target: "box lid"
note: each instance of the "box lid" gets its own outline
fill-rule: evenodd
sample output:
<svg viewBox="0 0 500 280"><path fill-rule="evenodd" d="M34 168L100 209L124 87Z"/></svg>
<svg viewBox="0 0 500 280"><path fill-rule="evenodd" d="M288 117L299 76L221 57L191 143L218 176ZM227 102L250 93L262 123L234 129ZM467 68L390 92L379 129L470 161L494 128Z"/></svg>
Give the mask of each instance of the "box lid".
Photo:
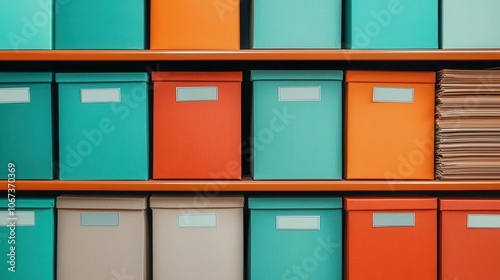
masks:
<svg viewBox="0 0 500 280"><path fill-rule="evenodd" d="M397 83L427 83L436 84L436 72L416 72L394 71L346 71L346 82L368 82Z"/></svg>
<svg viewBox="0 0 500 280"><path fill-rule="evenodd" d="M359 197L354 198L350 197L346 197L344 201L346 211L365 210L365 211L378 210L437 210L437 198L370 198L365 198Z"/></svg>
<svg viewBox="0 0 500 280"><path fill-rule="evenodd" d="M336 80L341 81L343 78L343 72L339 70L313 70L315 71L307 70L252 70L251 73L251 81L264 80Z"/></svg>
<svg viewBox="0 0 500 280"><path fill-rule="evenodd" d="M49 208L54 208L55 206L55 199L51 198L16 198L15 203L15 209L32 208L42 209ZM3 209L7 209L10 202L6 199L1 199L0 202L0 208Z"/></svg>
<svg viewBox="0 0 500 280"><path fill-rule="evenodd" d="M242 82L242 72L152 72L152 80L156 82L157 81L209 81L214 82L235 81Z"/></svg>
<svg viewBox="0 0 500 280"><path fill-rule="evenodd" d="M148 82L149 78L148 73L136 72L135 73L131 72L131 73L55 73L55 79L57 83L68 83L101 82Z"/></svg>
<svg viewBox="0 0 500 280"><path fill-rule="evenodd" d="M142 210L147 208L147 196L87 196L65 195L57 197L57 209L99 209L106 210L110 209L119 210Z"/></svg>
<svg viewBox="0 0 500 280"><path fill-rule="evenodd" d="M150 207L154 209L203 209L226 208L244 208L244 196L227 196L211 197L177 196L171 196L153 195L150 199Z"/></svg>
<svg viewBox="0 0 500 280"><path fill-rule="evenodd" d="M0 83L23 83L44 82L52 82L53 80L53 73L49 72L1 72L0 75Z"/></svg>
<svg viewBox="0 0 500 280"><path fill-rule="evenodd" d="M248 207L251 209L342 209L342 198L249 198L248 203Z"/></svg>
<svg viewBox="0 0 500 280"><path fill-rule="evenodd" d="M454 199L440 199L440 210L457 211L463 210L464 211L484 210L489 211L500 211L500 198L498 199L483 198L465 199L456 198Z"/></svg>

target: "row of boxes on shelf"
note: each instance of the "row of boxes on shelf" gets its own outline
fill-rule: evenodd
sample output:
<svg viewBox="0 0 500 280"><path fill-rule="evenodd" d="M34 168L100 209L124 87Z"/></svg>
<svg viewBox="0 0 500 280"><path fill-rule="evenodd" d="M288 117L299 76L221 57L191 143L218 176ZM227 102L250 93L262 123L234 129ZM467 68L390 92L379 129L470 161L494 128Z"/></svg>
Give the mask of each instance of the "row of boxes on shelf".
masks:
<svg viewBox="0 0 500 280"><path fill-rule="evenodd" d="M342 89L343 71L273 71L261 70L250 73L253 83L253 99L251 172L254 179L322 179L337 180L343 178L343 142L345 142L345 178L350 179L434 179L434 130L435 72L402 72L346 71L346 113L343 113ZM56 78L59 87L58 98L58 160L53 158L53 113L51 92L53 75L49 73L0 73L0 116L6 133L0 142L0 164L4 166L11 162L16 165L18 179L53 179L53 168L60 180L148 180L150 156L149 150L150 136L148 77L147 73L57 73ZM241 72L153 72L154 90L152 133L153 179L242 179L241 117ZM7 169L0 171L0 178L7 179Z"/></svg>
<svg viewBox="0 0 500 280"><path fill-rule="evenodd" d="M275 279L385 279L390 280L411 279L468 279L497 280L500 272L500 199L440 199L440 221L438 222L438 198L355 198L325 198L248 198L249 216L247 254L247 271L249 280ZM0 243L2 264L9 266L0 271L1 279L26 279L53 280L55 259L58 279L86 280L91 279L149 279L151 261L153 279L189 280L194 279L244 279L244 198L239 196L227 197L184 197L153 195L149 203L152 210L152 228L148 224L147 197L101 197L64 195L57 198L57 224L54 218L54 199L19 199L10 203L6 200L0 201ZM343 223L343 207L347 212ZM152 243L152 261L149 256ZM438 264L441 274L438 278Z"/></svg>
<svg viewBox="0 0 500 280"><path fill-rule="evenodd" d="M441 48L500 48L499 28L497 15L500 10L500 3L495 0L460 1L454 0L378 0L368 3L364 0L345 0L345 12L341 0L317 0L313 2L306 0L252 0L251 27L252 47L256 49L302 49L341 49L343 25L346 49L438 49L438 38L441 33ZM125 5L121 0L109 0L104 3L98 0L77 1L61 0L29 0L22 2L12 2L3 7L0 16L0 49L146 49L147 22L150 18L150 33L151 49L240 49L240 0L169 1L150 0L151 15L145 10L150 1L140 0L128 0Z"/></svg>

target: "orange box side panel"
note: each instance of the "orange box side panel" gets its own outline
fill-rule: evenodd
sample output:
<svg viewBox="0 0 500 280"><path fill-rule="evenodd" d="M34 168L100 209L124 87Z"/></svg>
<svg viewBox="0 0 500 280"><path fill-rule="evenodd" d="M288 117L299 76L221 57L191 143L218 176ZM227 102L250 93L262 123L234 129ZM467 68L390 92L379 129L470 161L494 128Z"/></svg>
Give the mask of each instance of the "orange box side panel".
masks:
<svg viewBox="0 0 500 280"><path fill-rule="evenodd" d="M437 273L437 214L435 210L415 210L415 227L395 227L373 228L373 211L360 211L348 212L347 218L346 259L346 270L347 280L363 280L370 279L399 280L403 279L408 280L436 279ZM381 213L393 213L385 211Z"/></svg>
<svg viewBox="0 0 500 280"><path fill-rule="evenodd" d="M435 84L436 78L435 72L410 72L378 71L346 71L346 82L368 82L372 83L377 82L402 83L426 83Z"/></svg>
<svg viewBox="0 0 500 280"><path fill-rule="evenodd" d="M477 198L475 199L468 198L464 199L440 199L440 209L443 210L483 210L496 211L500 211L500 199Z"/></svg>
<svg viewBox="0 0 500 280"><path fill-rule="evenodd" d="M443 211L441 214L441 236L440 240L441 248L441 279L446 280L453 280L457 279L464 280L495 280L500 279L500 229L467 229L467 214L500 214L500 211Z"/></svg>
<svg viewBox="0 0 500 280"><path fill-rule="evenodd" d="M434 179L434 118L435 89L434 84L369 83L351 83L347 84L346 105L346 179L387 179L391 180L404 179ZM414 88L414 98L413 103L396 103L392 102L380 103L373 103L373 97L374 87L405 88Z"/></svg>
<svg viewBox="0 0 500 280"><path fill-rule="evenodd" d="M175 0L173 1L151 0L151 49L155 50L162 49L240 49L240 0Z"/></svg>
<svg viewBox="0 0 500 280"><path fill-rule="evenodd" d="M237 82L211 83L207 82L162 82L155 83L154 92L153 158L153 178L176 179L241 179L241 83ZM206 86L218 86L218 101L190 102L176 102L176 87L204 87Z"/></svg>
<svg viewBox="0 0 500 280"><path fill-rule="evenodd" d="M347 211L364 210L400 210L411 209L409 210L424 209L433 210L437 209L437 198L365 198L361 197L357 198L351 197L346 197L344 200L344 206Z"/></svg>

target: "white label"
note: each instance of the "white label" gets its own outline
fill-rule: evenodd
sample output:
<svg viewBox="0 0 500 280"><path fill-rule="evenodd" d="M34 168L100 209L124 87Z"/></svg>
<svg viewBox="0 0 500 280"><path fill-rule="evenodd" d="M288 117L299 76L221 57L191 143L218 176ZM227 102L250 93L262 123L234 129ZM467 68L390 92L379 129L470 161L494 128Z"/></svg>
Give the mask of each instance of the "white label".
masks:
<svg viewBox="0 0 500 280"><path fill-rule="evenodd" d="M373 102L401 103L413 103L414 99L414 88L397 88L379 87L375 87L373 93Z"/></svg>
<svg viewBox="0 0 500 280"><path fill-rule="evenodd" d="M373 227L415 227L415 213L373 213Z"/></svg>
<svg viewBox="0 0 500 280"><path fill-rule="evenodd" d="M202 213L200 214L179 214L178 217L178 227L181 228L213 228L218 226L217 214L211 213Z"/></svg>
<svg viewBox="0 0 500 280"><path fill-rule="evenodd" d="M16 211L12 212L16 215L11 216L9 211L0 211L0 226L8 226L12 224L14 221L16 226L35 226L35 212L31 211Z"/></svg>
<svg viewBox="0 0 500 280"><path fill-rule="evenodd" d="M176 102L202 101L218 101L218 87L176 87Z"/></svg>
<svg viewBox="0 0 500 280"><path fill-rule="evenodd" d="M104 89L81 89L81 103L117 103L121 102L121 97L120 88L106 88Z"/></svg>
<svg viewBox="0 0 500 280"><path fill-rule="evenodd" d="M80 214L81 226L119 226L119 213L113 213L101 212L103 213L95 212L85 212Z"/></svg>
<svg viewBox="0 0 500 280"><path fill-rule="evenodd" d="M30 89L28 88L1 88L0 91L0 103L29 103L30 101Z"/></svg>
<svg viewBox="0 0 500 280"><path fill-rule="evenodd" d="M467 226L469 228L477 228L492 229L496 229L500 228L500 215L494 214L470 214L468 215Z"/></svg>
<svg viewBox="0 0 500 280"><path fill-rule="evenodd" d="M301 101L321 101L321 86L316 86L314 87L278 87L278 98L280 102Z"/></svg>
<svg viewBox="0 0 500 280"><path fill-rule="evenodd" d="M320 230L320 216L276 216L276 229L279 230Z"/></svg>

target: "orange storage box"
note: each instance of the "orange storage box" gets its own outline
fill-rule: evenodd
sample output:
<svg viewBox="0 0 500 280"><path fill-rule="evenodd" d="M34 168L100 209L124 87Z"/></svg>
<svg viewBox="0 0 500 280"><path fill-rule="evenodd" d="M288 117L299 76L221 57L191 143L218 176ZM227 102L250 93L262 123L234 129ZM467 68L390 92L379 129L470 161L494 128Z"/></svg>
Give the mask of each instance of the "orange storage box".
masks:
<svg viewBox="0 0 500 280"><path fill-rule="evenodd" d="M346 179L386 179L390 180L413 179L434 179L434 142L435 72L395 72L373 71L346 71L346 78L347 85L346 98Z"/></svg>
<svg viewBox="0 0 500 280"><path fill-rule="evenodd" d="M241 90L242 72L152 72L152 78L154 82L153 129L153 179L241 179Z"/></svg>
<svg viewBox="0 0 500 280"><path fill-rule="evenodd" d="M500 199L440 199L441 221L441 234L440 238L441 252L441 279L460 280L496 280L500 279Z"/></svg>
<svg viewBox="0 0 500 280"><path fill-rule="evenodd" d="M157 0L151 0L151 50L166 49L177 49L181 50L190 49L221 49L226 50L230 49L235 50L240 48L240 0L201 0L195 1L175 0L171 1Z"/></svg>
<svg viewBox="0 0 500 280"><path fill-rule="evenodd" d="M346 254L346 280L382 279L387 280L413 280L434 279L438 276L437 267L437 198L345 198L345 208L347 212Z"/></svg>

